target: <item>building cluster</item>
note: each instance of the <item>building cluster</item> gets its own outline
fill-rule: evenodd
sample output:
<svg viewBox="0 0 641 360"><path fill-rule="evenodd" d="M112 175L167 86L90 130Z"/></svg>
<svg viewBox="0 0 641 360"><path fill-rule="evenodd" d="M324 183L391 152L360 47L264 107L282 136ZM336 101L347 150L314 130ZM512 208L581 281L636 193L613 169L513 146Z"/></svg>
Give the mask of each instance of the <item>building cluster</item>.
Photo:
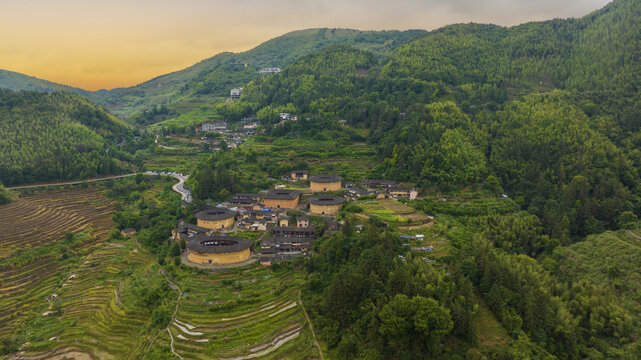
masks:
<svg viewBox="0 0 641 360"><path fill-rule="evenodd" d="M229 236L219 234L218 230L228 227L234 223L235 213L220 210L225 208L215 208L217 209L206 210L196 214L198 225L181 222L178 227L172 230L172 236L176 241L185 240L187 252L187 262L199 265L225 265L242 263L250 260L251 256L250 248L252 244L250 240L239 237Z"/></svg>
<svg viewBox="0 0 641 360"><path fill-rule="evenodd" d="M280 116L281 121L286 121L290 120L293 121L297 121L299 116L288 113L279 113L279 118Z"/></svg>
<svg viewBox="0 0 641 360"><path fill-rule="evenodd" d="M246 139L248 137L255 135L258 127L257 121L249 121L241 122L240 126L231 129L226 121L218 121L214 122L205 122L195 127L196 132L213 132L222 135L219 140L211 140L217 146L221 140L224 140L229 148L235 148L242 144ZM205 136L200 139L206 140L208 136Z"/></svg>
<svg viewBox="0 0 641 360"><path fill-rule="evenodd" d="M238 230L251 231L264 231L257 254L261 264L267 265L284 260L289 260L309 254L312 245L317 235L317 230L310 217L325 217L331 229L338 229L333 219L347 199L376 194L378 198L399 198L414 199L417 194L416 190L403 188L396 182L385 180L364 180L359 188L352 182L344 182L339 175L311 175L306 170L294 170L284 176L291 181L310 181L306 193L313 196L303 197L304 191L280 188L254 193L236 193L229 202L195 213L196 224L181 223L172 233L174 239L187 241L187 261L200 265L221 265L242 263L251 259L251 241L241 238L224 235ZM344 196L339 196L332 194L345 189Z"/></svg>
<svg viewBox="0 0 641 360"><path fill-rule="evenodd" d="M227 132L227 122L221 121L219 122L206 122L201 124L197 129L197 131L204 132L214 132L223 133Z"/></svg>
<svg viewBox="0 0 641 360"><path fill-rule="evenodd" d="M418 190L414 188L403 187L398 182L390 180L366 179L360 182L360 187L353 183L345 184L346 191L345 195L349 200L354 200L364 196L368 196L375 195L375 199L399 199L414 200L418 195Z"/></svg>
<svg viewBox="0 0 641 360"><path fill-rule="evenodd" d="M280 72L281 70L282 69L277 67L274 67L270 68L261 68L257 70L258 73L263 74L276 74Z"/></svg>
<svg viewBox="0 0 641 360"><path fill-rule="evenodd" d="M181 223L172 233L174 240L185 240L187 244L187 261L199 265L224 265L241 263L249 260L251 256L251 241L242 238L220 235L239 230L266 231L261 241L259 252L260 262L266 265L279 261L307 255L316 236L316 228L307 215L287 215L288 211L294 210L311 215L330 216L337 214L345 200L343 197L326 194L310 197L307 205L301 205L302 191L286 189L274 189L261 193L237 193L226 203L214 208L203 210L195 214L196 224ZM319 175L310 177L309 191L322 192L340 190L342 178L331 175Z"/></svg>

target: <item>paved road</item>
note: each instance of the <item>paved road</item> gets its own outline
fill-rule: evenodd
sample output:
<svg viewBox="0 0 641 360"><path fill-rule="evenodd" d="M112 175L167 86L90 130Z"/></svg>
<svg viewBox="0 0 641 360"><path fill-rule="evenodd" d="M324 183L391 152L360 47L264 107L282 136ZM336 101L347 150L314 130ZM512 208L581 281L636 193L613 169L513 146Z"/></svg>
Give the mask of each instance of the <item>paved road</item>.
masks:
<svg viewBox="0 0 641 360"><path fill-rule="evenodd" d="M37 184L25 185L11 187L6 188L12 190L56 186L61 186L76 185L84 183L89 183L110 180L135 176L138 173L127 174L94 178L84 180L61 182L41 183ZM181 195L181 199L190 204L192 200L192 196L189 190L184 187L184 183L188 177L188 175L176 174L163 174L158 172L146 171L144 175L168 175L177 179L179 182L172 186L173 190Z"/></svg>
<svg viewBox="0 0 641 360"><path fill-rule="evenodd" d="M148 175L167 175L176 178L179 182L173 185L172 188L173 190L181 195L181 199L187 203L191 203L192 199L192 196L189 190L184 187L184 183L190 175L185 175L174 173L164 173L151 171L147 171L143 174Z"/></svg>
<svg viewBox="0 0 641 360"><path fill-rule="evenodd" d="M182 195L181 196L182 200L188 203L191 203L192 199L192 198L191 194L189 190L185 189L184 184L185 181L187 180L188 176L182 175L176 175L175 178L179 180L179 182L178 183L173 185L172 188L175 192L177 192Z"/></svg>
<svg viewBox="0 0 641 360"><path fill-rule="evenodd" d="M9 187L6 189L12 190L32 188L54 186L60 186L75 185L84 183L88 183L109 180L122 178L135 176L137 173L131 173L129 174L125 174L121 175L111 176L74 181L64 182L38 183L40 184L23 185L13 187Z"/></svg>

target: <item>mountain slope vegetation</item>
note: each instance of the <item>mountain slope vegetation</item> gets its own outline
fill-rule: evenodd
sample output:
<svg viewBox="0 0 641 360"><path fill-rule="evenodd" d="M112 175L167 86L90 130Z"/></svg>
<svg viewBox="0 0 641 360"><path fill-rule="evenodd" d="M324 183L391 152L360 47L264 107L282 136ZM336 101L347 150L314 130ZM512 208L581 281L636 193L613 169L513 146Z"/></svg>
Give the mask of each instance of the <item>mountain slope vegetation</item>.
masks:
<svg viewBox="0 0 641 360"><path fill-rule="evenodd" d="M637 359L641 357L639 276L641 196L641 104L639 100L641 61L639 54L641 3L630 0L616 0L602 9L579 19L536 22L508 28L493 25L457 24L427 33L355 33L350 31L314 30L290 34L242 54L221 54L183 72L150 81L145 87L167 80L154 91L128 89L106 101L127 106L123 113L166 102L219 101L193 121L222 117L232 123L255 113L263 132L235 150L223 148L193 167L189 182L197 206L204 207L208 200L227 201L234 192L254 192L282 182L274 179L297 167L315 173L333 171L354 182L364 177L393 179L419 188L419 199L389 203L434 217L420 225L388 208L370 210L380 202L372 197L347 203L337 216L342 227L315 240L310 258L272 268L304 268L307 273L301 296L327 356L338 359ZM194 208L180 208L177 199L161 213L162 204L148 205L144 197L116 216L121 227L138 226L140 243L152 246L161 266L166 260L170 223ZM97 145L95 155L122 132L119 121L84 121L69 124ZM5 111L16 133L22 128L20 105ZM240 101L221 101L230 87L244 85ZM198 140L190 123L171 141ZM286 67L278 75L258 76L255 69L265 66ZM358 173L346 169L357 156L367 159ZM43 98L61 96L72 103L83 99L55 92ZM280 111L298 115L298 120L282 120ZM494 342L488 342L487 329L495 329ZM29 96L36 93L7 93L6 97ZM67 142L81 142L71 130ZM161 147L151 144L152 157ZM141 196L138 191L129 192L131 199ZM34 104L29 112L45 111ZM45 157L56 159L55 151Z"/></svg>
<svg viewBox="0 0 641 360"><path fill-rule="evenodd" d="M78 88L59 84L45 80L15 72L0 69L0 88L2 88L16 91L21 90L42 91L46 92L59 91L64 91L88 96L89 92Z"/></svg>
<svg viewBox="0 0 641 360"><path fill-rule="evenodd" d="M639 192L636 185L639 171L638 151L631 146L638 138L638 80L635 74L641 73L641 63L624 51L625 46L605 47L610 43L635 45L640 29L632 24L641 7L631 1L618 1L584 18L531 23L511 28L473 24L453 25L428 33L393 50L383 59L350 47L329 47L303 58L277 75L259 79L247 85L242 101L258 109L259 117L269 130L279 120L273 114L286 107L320 118L347 119L349 123L369 129L368 141L377 146L383 163L371 174L417 183L424 191L449 190L476 184L490 179L515 197L522 206L543 219L547 230L556 237L579 236L614 228L621 212L640 209ZM601 64L588 72L582 64L586 58L598 58ZM626 74L613 83L613 73ZM609 42L588 40L609 38Z"/></svg>
<svg viewBox="0 0 641 360"><path fill-rule="evenodd" d="M28 91L15 92L8 90L0 90L0 131L3 135L0 141L0 182L6 185L10 185L55 180L79 179L101 175L113 174L122 171L127 165L121 160L127 160L127 155L112 145L130 135L129 127L99 106L94 105L84 97L62 92L47 93Z"/></svg>
<svg viewBox="0 0 641 360"><path fill-rule="evenodd" d="M510 336L509 347L503 351L483 353L492 358L600 359L609 358L632 359L640 355L637 339L641 314L633 299L639 296L629 290L629 278L620 275L634 267L634 261L612 268L612 281L598 282L569 272L565 265L580 255L588 264L577 264L576 274L597 261L598 249L608 249L602 240L594 250L585 237L633 225L641 212L639 130L641 57L636 56L640 37L641 5L637 1L620 0L580 19L554 20L507 28L491 25L467 24L453 25L431 32L399 46L381 58L370 52L343 45L326 47L295 62L277 75L257 79L245 86L241 100L226 107L255 109L267 138L321 139L340 128L339 119L346 119L345 133L352 129L365 130L367 142L376 148L379 164L367 175L417 184L426 198L411 203L449 224L433 236L448 235L453 247L443 266L448 275L417 267L421 262L406 255L402 266L392 260L399 251L387 236L368 244L376 235L356 236L347 231L317 244L318 257L312 258L307 294L312 304L312 316L331 353L338 358L418 358L438 355L430 336L409 320L422 307L457 315L456 319L443 316L433 334L446 334L475 343L474 308L466 303L477 294ZM448 214L436 199L458 197L468 191L512 198L519 212ZM460 303L451 303L440 286L451 281L446 288L456 293ZM287 111L305 120L282 122L277 113ZM623 246L611 246L615 253L608 263L625 254ZM435 299L437 304L425 305L423 298ZM588 271L596 272L603 267L593 266ZM408 272L392 280L396 272Z"/></svg>
<svg viewBox="0 0 641 360"><path fill-rule="evenodd" d="M344 44L371 51L381 56L405 41L424 32L420 30L402 31L364 31L344 29L327 29L323 28L295 31L270 40L248 51L239 53L221 53L183 70L158 77L136 86L129 88L100 91L93 94L95 101L108 107L116 114L126 116L136 111L169 102L201 96L209 98L216 96L228 96L231 89L240 86L260 76L255 70L265 67L285 67L301 57L328 45Z"/></svg>

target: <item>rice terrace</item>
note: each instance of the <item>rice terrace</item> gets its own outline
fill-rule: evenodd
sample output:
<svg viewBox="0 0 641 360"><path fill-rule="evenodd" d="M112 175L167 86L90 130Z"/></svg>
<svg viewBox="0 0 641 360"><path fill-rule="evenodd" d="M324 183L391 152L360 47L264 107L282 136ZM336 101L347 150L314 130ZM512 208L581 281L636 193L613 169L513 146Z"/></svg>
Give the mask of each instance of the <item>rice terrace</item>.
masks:
<svg viewBox="0 0 641 360"><path fill-rule="evenodd" d="M65 1L0 1L0 114L0 360L248 360L252 359L323 360L640 360L641 354L641 0L480 1L387 1L368 6L355 0L240 2L236 1Z"/></svg>
<svg viewBox="0 0 641 360"><path fill-rule="evenodd" d="M0 206L0 218L7 219L4 232L0 233L1 256L0 260L0 337L8 337L20 332L30 340L21 346L23 359L99 359L156 358L155 348L170 351L184 359L223 358L227 359L278 358L302 359L315 358L318 353L298 297L302 280L300 272L277 273L258 265L225 273L214 274L192 269L173 270L173 275L159 268L154 256L135 240L122 238L117 242L109 238L116 223L111 219L114 212L114 201L105 198L105 187L94 185L41 190L28 190L13 199L11 203ZM171 320L165 331L148 332L149 315L132 304L130 289L145 276L168 292L171 299L167 306L172 309ZM160 186L154 186L145 195L151 197L158 193Z"/></svg>

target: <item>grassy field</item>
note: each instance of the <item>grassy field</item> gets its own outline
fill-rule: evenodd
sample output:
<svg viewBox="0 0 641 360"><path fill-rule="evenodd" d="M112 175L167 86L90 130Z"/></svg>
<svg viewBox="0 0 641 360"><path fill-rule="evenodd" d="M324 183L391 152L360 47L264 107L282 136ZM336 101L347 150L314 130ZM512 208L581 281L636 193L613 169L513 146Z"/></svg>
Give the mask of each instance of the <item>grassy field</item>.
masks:
<svg viewBox="0 0 641 360"><path fill-rule="evenodd" d="M375 216L388 223L405 227L424 228L424 226L420 226L430 222L430 218L424 213L398 201L393 199L377 199L375 200L366 200L356 201L356 204L362 208L363 208L363 216Z"/></svg>
<svg viewBox="0 0 641 360"><path fill-rule="evenodd" d="M146 151L143 156L143 160L145 165L145 169L151 171L169 171L187 174L193 170L197 164L211 155L211 152L203 152L198 149L190 148L168 149L157 147L154 151Z"/></svg>
<svg viewBox="0 0 641 360"><path fill-rule="evenodd" d="M505 346L510 336L494 316L492 312L482 300L480 297L476 297L479 304L476 321L476 325L478 330L478 341L482 348L502 347Z"/></svg>

